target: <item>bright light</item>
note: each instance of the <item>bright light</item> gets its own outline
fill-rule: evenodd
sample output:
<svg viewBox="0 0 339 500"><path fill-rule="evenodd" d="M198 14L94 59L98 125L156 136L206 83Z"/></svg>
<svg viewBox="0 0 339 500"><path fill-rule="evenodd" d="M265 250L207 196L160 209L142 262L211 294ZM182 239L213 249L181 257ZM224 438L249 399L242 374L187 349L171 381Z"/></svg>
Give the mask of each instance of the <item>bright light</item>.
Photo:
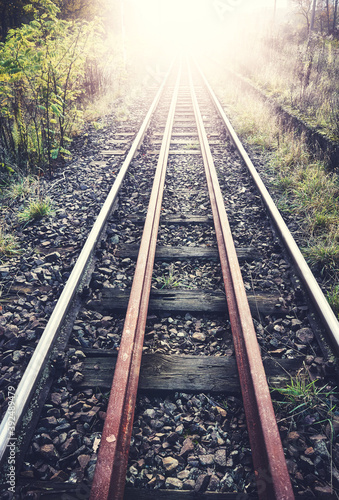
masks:
<svg viewBox="0 0 339 500"><path fill-rule="evenodd" d="M197 56L201 54L208 54L211 58L221 52L231 56L239 51L239 43L248 32L261 30L264 25L272 21L275 2L271 0L119 0L125 5L126 23L129 17L134 20L127 33L136 33L135 38L146 55L157 53L159 58L164 59L168 54L188 51ZM286 6L286 0L276 0L276 6L278 10Z"/></svg>
<svg viewBox="0 0 339 500"><path fill-rule="evenodd" d="M216 13L213 9L213 2L207 0L132 0L138 13L138 21L139 27L148 39L153 38L156 44L162 43L175 49L183 49L196 47L202 43L205 44L214 38L216 27L220 22Z"/></svg>

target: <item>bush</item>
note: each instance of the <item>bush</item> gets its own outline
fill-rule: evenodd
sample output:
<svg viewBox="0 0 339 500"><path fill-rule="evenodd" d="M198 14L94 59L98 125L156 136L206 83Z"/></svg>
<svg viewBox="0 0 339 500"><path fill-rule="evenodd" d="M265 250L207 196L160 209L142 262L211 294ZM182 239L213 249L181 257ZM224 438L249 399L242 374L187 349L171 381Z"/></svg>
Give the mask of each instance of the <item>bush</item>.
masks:
<svg viewBox="0 0 339 500"><path fill-rule="evenodd" d="M0 163L4 165L16 165L28 172L33 172L43 169L61 155L70 155L67 148L74 127L82 117L76 104L83 93L83 83L89 54L95 52L95 46L99 25L95 22L58 20L58 7L50 0L34 0L28 8L34 17L33 21L9 32L6 42L0 44Z"/></svg>

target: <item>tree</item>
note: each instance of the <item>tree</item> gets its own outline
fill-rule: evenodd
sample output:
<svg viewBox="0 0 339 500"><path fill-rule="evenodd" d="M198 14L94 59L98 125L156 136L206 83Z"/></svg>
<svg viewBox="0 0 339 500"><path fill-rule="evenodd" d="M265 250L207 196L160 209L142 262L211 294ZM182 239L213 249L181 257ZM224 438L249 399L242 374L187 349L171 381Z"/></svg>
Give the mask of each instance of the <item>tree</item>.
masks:
<svg viewBox="0 0 339 500"><path fill-rule="evenodd" d="M309 34L313 31L318 31L322 33L326 31L328 35L336 32L339 0L292 0L297 12L305 18L307 26L307 30ZM325 28L327 25L327 31Z"/></svg>
<svg viewBox="0 0 339 500"><path fill-rule="evenodd" d="M305 19L307 24L307 29L309 32L310 26L311 6L311 0L293 0L294 5L295 4L297 12L302 15Z"/></svg>
<svg viewBox="0 0 339 500"><path fill-rule="evenodd" d="M100 2L93 0L55 0L56 5L60 8L60 17L67 20L84 19L88 20L92 20L96 16L100 15L102 9L100 7Z"/></svg>
<svg viewBox="0 0 339 500"><path fill-rule="evenodd" d="M333 22L333 32L335 32L336 28L337 20L338 4L338 0L334 0L334 5Z"/></svg>
<svg viewBox="0 0 339 500"><path fill-rule="evenodd" d="M10 29L17 28L24 23L28 23L34 18L27 12L26 7L32 3L36 4L39 3L34 0L0 0L0 41L5 41L7 34ZM104 15L105 8L105 4L104 0L53 0L53 2L59 9L58 18L66 20L76 20L80 19L91 20L97 16Z"/></svg>
<svg viewBox="0 0 339 500"><path fill-rule="evenodd" d="M316 8L316 0L313 0L312 10L311 17L310 28L310 32L313 31L314 27L315 18Z"/></svg>
<svg viewBox="0 0 339 500"><path fill-rule="evenodd" d="M77 106L77 102L84 93L87 62L93 54L100 54L102 43L100 35L100 25L83 21L66 21L58 18L59 8L50 0L34 0L29 7L34 20L18 28L10 30L5 43L0 45L0 165L16 165L31 172L38 168L43 169L46 163L51 167L51 161L62 155L68 155L67 145L71 142L72 129L81 121L81 112Z"/></svg>

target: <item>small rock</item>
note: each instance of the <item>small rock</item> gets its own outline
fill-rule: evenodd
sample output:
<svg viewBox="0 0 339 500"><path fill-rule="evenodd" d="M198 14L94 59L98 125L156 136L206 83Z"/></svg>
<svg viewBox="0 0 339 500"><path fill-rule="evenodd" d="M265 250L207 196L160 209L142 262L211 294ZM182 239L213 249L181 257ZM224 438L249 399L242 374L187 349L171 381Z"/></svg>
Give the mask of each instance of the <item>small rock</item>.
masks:
<svg viewBox="0 0 339 500"><path fill-rule="evenodd" d="M16 363L20 361L25 355L25 352L21 350L17 350L13 352L12 357L14 363Z"/></svg>
<svg viewBox="0 0 339 500"><path fill-rule="evenodd" d="M77 443L75 438L72 436L66 440L61 446L60 448L61 452L67 454L67 455L71 454L75 451L77 447Z"/></svg>
<svg viewBox="0 0 339 500"><path fill-rule="evenodd" d="M190 438L186 438L183 443L183 445L180 451L179 456L184 457L186 457L189 453L194 451L194 445L191 439Z"/></svg>
<svg viewBox="0 0 339 500"><path fill-rule="evenodd" d="M56 405L60 405L61 403L61 395L58 393L52 393L50 396L51 402L55 404Z"/></svg>
<svg viewBox="0 0 339 500"><path fill-rule="evenodd" d="M227 411L225 409L218 406L217 405L216 409L219 415L223 417L226 417L227 415Z"/></svg>
<svg viewBox="0 0 339 500"><path fill-rule="evenodd" d="M190 471L186 469L182 471L177 474L177 477L181 480L188 479L188 478L190 475Z"/></svg>
<svg viewBox="0 0 339 500"><path fill-rule="evenodd" d="M206 466L215 464L214 463L214 455L210 454L205 454L207 455L201 455L199 456L199 460L201 464L201 465Z"/></svg>
<svg viewBox="0 0 339 500"><path fill-rule="evenodd" d="M77 371L76 371L73 376L72 381L73 382L76 384L77 384L81 383L84 378L84 376L81 372Z"/></svg>
<svg viewBox="0 0 339 500"><path fill-rule="evenodd" d="M47 427L56 426L58 422L57 421L56 417L52 416L48 417L46 417L41 420L41 424L43 427Z"/></svg>
<svg viewBox="0 0 339 500"><path fill-rule="evenodd" d="M50 253L45 256L45 260L48 262L56 262L60 257L60 253L56 252L51 252L53 253Z"/></svg>
<svg viewBox="0 0 339 500"><path fill-rule="evenodd" d="M324 441L322 440L318 440L320 441L316 441L314 445L314 449L317 454L320 455L321 458L325 459L329 459L330 457L327 447Z"/></svg>
<svg viewBox="0 0 339 500"><path fill-rule="evenodd" d="M210 491L216 491L219 489L220 485L220 480L217 475L212 475L209 482L208 489Z"/></svg>
<svg viewBox="0 0 339 500"><path fill-rule="evenodd" d="M176 469L178 467L179 463L175 458L171 457L167 457L163 458L163 465L167 472L169 472Z"/></svg>
<svg viewBox="0 0 339 500"><path fill-rule="evenodd" d="M206 335L204 333L200 332L196 332L192 335L192 339L199 342L204 342L206 339Z"/></svg>
<svg viewBox="0 0 339 500"><path fill-rule="evenodd" d="M295 473L297 469L297 464L292 460L287 458L286 463L289 474L295 474Z"/></svg>
<svg viewBox="0 0 339 500"><path fill-rule="evenodd" d="M172 432L168 435L167 440L170 444L175 444L177 440L178 442L179 436L180 435L176 432Z"/></svg>
<svg viewBox="0 0 339 500"><path fill-rule="evenodd" d="M87 472L87 474L90 482L91 481L92 483L94 476L95 470L96 464L94 464L96 463L92 464L88 467Z"/></svg>
<svg viewBox="0 0 339 500"><path fill-rule="evenodd" d="M46 444L40 447L40 454L47 460L52 462L56 462L57 461L59 457L57 452L53 444Z"/></svg>
<svg viewBox="0 0 339 500"><path fill-rule="evenodd" d="M165 487L169 489L174 488L172 489L177 489L181 490L183 486L183 485L182 481L176 478L168 477L165 482Z"/></svg>
<svg viewBox="0 0 339 500"><path fill-rule="evenodd" d="M111 237L111 240L110 240L112 244L118 244L119 242L119 236L117 235L113 235L115 236Z"/></svg>
<svg viewBox="0 0 339 500"><path fill-rule="evenodd" d="M150 420L155 418L156 414L155 410L153 409L146 409L143 414L143 418L144 417L146 421L150 421Z"/></svg>
<svg viewBox="0 0 339 500"><path fill-rule="evenodd" d="M313 355L307 355L305 358L305 362L307 365L311 365L313 363L314 359L315 359Z"/></svg>
<svg viewBox="0 0 339 500"><path fill-rule="evenodd" d="M210 479L210 475L206 474L202 474L200 475L199 475L196 481L195 488L194 486L194 491L197 492L201 493L205 492L208 486Z"/></svg>
<svg viewBox="0 0 339 500"><path fill-rule="evenodd" d="M234 481L231 474L228 471L222 479L221 482L222 485L226 485L229 488L233 488L234 482Z"/></svg>
<svg viewBox="0 0 339 500"><path fill-rule="evenodd" d="M194 489L195 485L195 481L193 480L188 480L183 483L183 490L190 490L190 491Z"/></svg>
<svg viewBox="0 0 339 500"><path fill-rule="evenodd" d="M227 463L226 456L226 450L224 449L218 449L214 455L214 461L218 466L222 468L226 467L226 461Z"/></svg>
<svg viewBox="0 0 339 500"><path fill-rule="evenodd" d="M325 435L321 434L313 434L315 435L311 435L310 438L313 441L325 440L328 438Z"/></svg>
<svg viewBox="0 0 339 500"><path fill-rule="evenodd" d="M288 440L290 441L294 441L300 438L300 434L298 432L294 431L293 431L288 434Z"/></svg>
<svg viewBox="0 0 339 500"><path fill-rule="evenodd" d="M76 356L80 359L86 358L86 356L83 351L79 350L78 350L76 351L75 352L75 356Z"/></svg>
<svg viewBox="0 0 339 500"><path fill-rule="evenodd" d="M302 321L299 320L295 318L294 317L291 321L291 327L293 331L297 331L300 327L302 325Z"/></svg>
<svg viewBox="0 0 339 500"><path fill-rule="evenodd" d="M309 328L303 328L299 330L298 330L296 334L296 337L304 344L310 343L314 338L314 336L313 331Z"/></svg>
<svg viewBox="0 0 339 500"><path fill-rule="evenodd" d="M331 500L333 497L333 490L331 486L330 485L326 485L324 486L316 486L315 489L314 489L317 494L319 494L319 498L323 499L324 500L326 499Z"/></svg>
<svg viewBox="0 0 339 500"><path fill-rule="evenodd" d="M5 266L0 266L0 273L2 278L3 276L3 278L9 274L10 272L10 268L9 268Z"/></svg>

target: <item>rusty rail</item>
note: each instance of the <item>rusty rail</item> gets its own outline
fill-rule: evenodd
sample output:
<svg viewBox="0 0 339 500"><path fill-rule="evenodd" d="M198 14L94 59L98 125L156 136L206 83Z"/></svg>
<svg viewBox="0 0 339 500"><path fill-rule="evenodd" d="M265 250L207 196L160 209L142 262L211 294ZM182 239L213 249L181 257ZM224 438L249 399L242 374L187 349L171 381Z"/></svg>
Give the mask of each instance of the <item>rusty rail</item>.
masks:
<svg viewBox="0 0 339 500"><path fill-rule="evenodd" d="M189 68L189 76L192 100L199 136L212 208L214 222L225 288L242 393L251 447L259 498L263 500L290 500L294 497L268 387L257 340L233 240L214 164L194 89L191 72Z"/></svg>
<svg viewBox="0 0 339 500"><path fill-rule="evenodd" d="M143 343L156 245L167 163L179 86L181 72L180 68L174 90L159 157L142 238L121 340L120 348L114 375L102 437L91 491L90 500L121 500L123 497L128 456L133 423L134 412L139 376Z"/></svg>
<svg viewBox="0 0 339 500"><path fill-rule="evenodd" d="M73 299L82 281L94 250L101 236L103 229L111 211L131 162L139 149L150 122L152 116L157 106L168 78L172 70L173 62L154 99L134 141L95 222L66 284L35 350L15 393L15 423L11 411L7 410L0 424L0 463L4 457L9 442L10 442L13 429L13 422L16 426L20 422L45 368L50 353L68 312Z"/></svg>
<svg viewBox="0 0 339 500"><path fill-rule="evenodd" d="M221 105L212 89L198 64L195 63L213 101L219 115L226 127L229 136L240 156L245 163L249 172L253 179L271 217L295 265L300 277L303 282L327 332L331 340L333 346L337 353L339 353L339 323L334 313L296 243L285 222L253 164L237 135L226 115Z"/></svg>

